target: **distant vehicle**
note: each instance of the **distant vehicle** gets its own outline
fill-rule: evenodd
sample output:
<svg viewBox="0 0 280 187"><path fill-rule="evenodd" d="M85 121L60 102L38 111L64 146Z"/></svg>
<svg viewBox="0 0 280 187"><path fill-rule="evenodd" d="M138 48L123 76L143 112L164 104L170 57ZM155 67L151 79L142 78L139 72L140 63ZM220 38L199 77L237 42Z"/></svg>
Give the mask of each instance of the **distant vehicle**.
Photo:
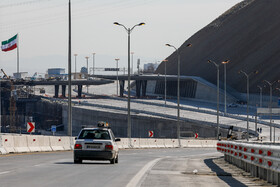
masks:
<svg viewBox="0 0 280 187"><path fill-rule="evenodd" d="M230 107L234 108L238 106L237 104L233 103L229 104L228 107Z"/></svg>
<svg viewBox="0 0 280 187"><path fill-rule="evenodd" d="M118 159L119 151L118 147L116 143L118 141L120 141L120 139L115 137L108 123L104 122L99 122L96 128L86 128L82 129L77 138L75 143L74 150L74 163L82 163L83 160L109 160L111 164L113 164L118 163Z"/></svg>

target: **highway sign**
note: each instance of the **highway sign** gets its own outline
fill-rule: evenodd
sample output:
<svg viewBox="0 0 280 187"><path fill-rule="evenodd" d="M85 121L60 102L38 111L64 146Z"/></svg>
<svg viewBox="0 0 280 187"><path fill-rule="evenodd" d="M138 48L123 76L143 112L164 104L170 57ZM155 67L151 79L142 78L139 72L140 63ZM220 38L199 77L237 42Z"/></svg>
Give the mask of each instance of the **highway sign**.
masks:
<svg viewBox="0 0 280 187"><path fill-rule="evenodd" d="M153 131L149 131L149 133L148 131L149 137L154 137L154 132Z"/></svg>
<svg viewBox="0 0 280 187"><path fill-rule="evenodd" d="M198 137L198 133L195 133L194 136L196 140Z"/></svg>
<svg viewBox="0 0 280 187"><path fill-rule="evenodd" d="M51 128L51 132L56 132L56 125L52 125Z"/></svg>
<svg viewBox="0 0 280 187"><path fill-rule="evenodd" d="M31 133L34 132L35 132L35 122L27 122L27 132Z"/></svg>

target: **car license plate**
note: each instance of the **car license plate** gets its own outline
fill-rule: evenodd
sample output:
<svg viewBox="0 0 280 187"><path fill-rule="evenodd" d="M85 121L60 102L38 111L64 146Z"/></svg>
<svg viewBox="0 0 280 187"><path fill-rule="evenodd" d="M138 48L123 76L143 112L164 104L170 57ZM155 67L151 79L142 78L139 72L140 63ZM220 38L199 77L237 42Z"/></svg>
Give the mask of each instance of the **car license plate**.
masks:
<svg viewBox="0 0 280 187"><path fill-rule="evenodd" d="M90 149L99 149L101 147L98 145L87 145L87 148Z"/></svg>

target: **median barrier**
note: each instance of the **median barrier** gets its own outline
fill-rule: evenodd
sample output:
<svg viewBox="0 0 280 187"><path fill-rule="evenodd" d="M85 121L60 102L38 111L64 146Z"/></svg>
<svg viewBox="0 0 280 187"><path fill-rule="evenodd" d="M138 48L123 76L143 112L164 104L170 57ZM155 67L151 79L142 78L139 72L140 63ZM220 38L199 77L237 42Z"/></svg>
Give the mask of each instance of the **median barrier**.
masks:
<svg viewBox="0 0 280 187"><path fill-rule="evenodd" d="M30 150L27 143L27 136L25 135L22 135L18 136L13 136L14 142L14 146L15 152L20 153L26 152L30 152Z"/></svg>
<svg viewBox="0 0 280 187"><path fill-rule="evenodd" d="M202 147L203 145L202 146L202 141L200 140L188 140L188 145L187 143L188 147L195 148Z"/></svg>
<svg viewBox="0 0 280 187"><path fill-rule="evenodd" d="M179 140L177 139L172 139L173 147L176 148L180 147Z"/></svg>
<svg viewBox="0 0 280 187"><path fill-rule="evenodd" d="M61 137L55 136L51 136L49 137L50 139L50 145L53 151L59 151L64 150L63 143Z"/></svg>
<svg viewBox="0 0 280 187"><path fill-rule="evenodd" d="M179 140L181 141L181 147L186 148L187 146L187 141L188 140L184 139Z"/></svg>
<svg viewBox="0 0 280 187"><path fill-rule="evenodd" d="M121 138L121 142L120 142L122 146L122 149L128 149L129 147L129 139L127 138Z"/></svg>
<svg viewBox="0 0 280 187"><path fill-rule="evenodd" d="M0 133L0 154L7 154L6 150L3 148L2 136Z"/></svg>
<svg viewBox="0 0 280 187"><path fill-rule="evenodd" d="M37 152L42 151L42 150L39 144L39 137L41 140L41 137L34 135L26 135L27 141L27 145L30 151L33 152Z"/></svg>
<svg viewBox="0 0 280 187"><path fill-rule="evenodd" d="M120 142L116 142L116 144L117 144L119 149L124 149L122 144L123 144L121 141Z"/></svg>
<svg viewBox="0 0 280 187"><path fill-rule="evenodd" d="M62 147L63 145L64 150L71 150L71 142L70 141L71 137L61 137Z"/></svg>
<svg viewBox="0 0 280 187"><path fill-rule="evenodd" d="M157 139L149 139L147 140L150 148L157 148Z"/></svg>
<svg viewBox="0 0 280 187"><path fill-rule="evenodd" d="M149 139L145 138L141 138L139 139L140 143L140 147L143 148L150 148L149 141Z"/></svg>
<svg viewBox="0 0 280 187"><path fill-rule="evenodd" d="M39 136L39 145L42 151L52 151L52 148L50 146L50 137L48 136Z"/></svg>
<svg viewBox="0 0 280 187"><path fill-rule="evenodd" d="M172 139L164 139L164 144L166 148L173 148L173 143Z"/></svg>
<svg viewBox="0 0 280 187"><path fill-rule="evenodd" d="M213 148L217 147L217 142L219 141L215 140L204 140L203 144L202 142L202 147L209 147Z"/></svg>
<svg viewBox="0 0 280 187"><path fill-rule="evenodd" d="M131 138L131 148L141 148L140 143L140 138Z"/></svg>
<svg viewBox="0 0 280 187"><path fill-rule="evenodd" d="M157 147L160 148L165 148L164 139L156 139L157 141Z"/></svg>
<svg viewBox="0 0 280 187"><path fill-rule="evenodd" d="M4 152L1 154L11 153L15 153L14 144L14 139L12 135L2 135L1 138L2 136L1 140L2 140L0 144L1 145L2 143L2 149L5 149L0 152Z"/></svg>
<svg viewBox="0 0 280 187"><path fill-rule="evenodd" d="M70 144L71 150L74 150L75 141L75 137L70 137Z"/></svg>

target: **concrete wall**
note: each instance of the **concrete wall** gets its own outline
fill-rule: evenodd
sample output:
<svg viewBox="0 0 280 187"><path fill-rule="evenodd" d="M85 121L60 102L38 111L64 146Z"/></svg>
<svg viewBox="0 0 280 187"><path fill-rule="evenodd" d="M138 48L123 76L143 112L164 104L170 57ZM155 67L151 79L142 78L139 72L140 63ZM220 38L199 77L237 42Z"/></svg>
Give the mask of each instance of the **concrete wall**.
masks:
<svg viewBox="0 0 280 187"><path fill-rule="evenodd" d="M72 122L73 136L76 136L80 131L83 126L96 126L98 121L105 121L110 123L113 131L117 137L127 137L127 112L108 112L104 110L99 110L91 108L72 107ZM160 118L156 117L152 117L131 113L132 137L143 138L148 138L148 131L154 131L154 138L177 138L177 122L176 120ZM181 122L181 137L193 137L195 133L199 133L199 137L205 137L203 138L213 137L217 136L216 132L216 128L211 126L200 124L192 122ZM63 123L67 133L67 106L63 106ZM221 129L223 137L228 131Z"/></svg>
<svg viewBox="0 0 280 187"><path fill-rule="evenodd" d="M197 82L197 87L196 94L195 98L200 100L204 100L217 103L216 102L217 100L217 88L210 87L199 82ZM220 92L219 97L220 103L224 103L224 95L223 90L220 89ZM227 103L232 103L236 101L236 99L232 97L228 94L227 95Z"/></svg>

